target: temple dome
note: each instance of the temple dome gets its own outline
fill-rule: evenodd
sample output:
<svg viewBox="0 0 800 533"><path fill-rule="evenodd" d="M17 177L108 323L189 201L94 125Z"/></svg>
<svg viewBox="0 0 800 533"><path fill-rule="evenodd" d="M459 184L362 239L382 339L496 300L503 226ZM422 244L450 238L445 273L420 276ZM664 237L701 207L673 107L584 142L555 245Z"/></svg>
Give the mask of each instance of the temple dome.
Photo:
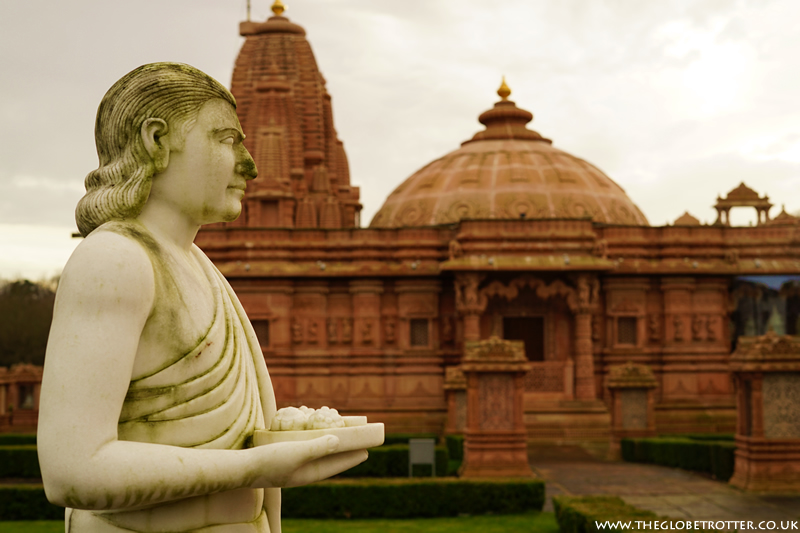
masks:
<svg viewBox="0 0 800 533"><path fill-rule="evenodd" d="M649 225L646 218L621 187L593 165L552 146L552 141L525 127L534 118L531 113L519 108L508 98L510 91L504 81L497 93L502 97L492 108L480 115L479 121L487 127L456 150L430 163L412 175L391 193L369 225L374 228L387 228L455 223L462 219L575 218L591 217L595 222L626 225Z"/></svg>

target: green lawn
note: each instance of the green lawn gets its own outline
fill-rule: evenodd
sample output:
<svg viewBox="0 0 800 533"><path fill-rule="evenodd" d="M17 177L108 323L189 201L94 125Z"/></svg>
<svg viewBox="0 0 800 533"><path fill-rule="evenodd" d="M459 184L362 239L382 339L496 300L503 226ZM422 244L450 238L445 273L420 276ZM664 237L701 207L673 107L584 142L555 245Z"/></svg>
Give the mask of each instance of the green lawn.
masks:
<svg viewBox="0 0 800 533"><path fill-rule="evenodd" d="M553 513L531 513L516 515L474 516L466 517L398 520L377 519L373 520L317 520L287 519L283 520L283 533L304 533L313 531L315 533L409 533L414 532L437 533L515 533L524 531L526 533L558 533L558 528ZM65 529L62 521L42 521L40 522L0 522L0 533L62 533Z"/></svg>

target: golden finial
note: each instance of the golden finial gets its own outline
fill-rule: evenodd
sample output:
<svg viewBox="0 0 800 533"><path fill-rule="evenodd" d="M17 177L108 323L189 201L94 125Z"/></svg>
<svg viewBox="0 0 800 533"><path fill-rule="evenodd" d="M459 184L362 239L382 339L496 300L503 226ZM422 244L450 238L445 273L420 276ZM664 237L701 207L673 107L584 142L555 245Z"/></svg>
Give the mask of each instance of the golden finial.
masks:
<svg viewBox="0 0 800 533"><path fill-rule="evenodd" d="M286 9L284 4L279 0L275 0L273 5L272 5L271 9L276 16L281 16L281 15L285 10Z"/></svg>
<svg viewBox="0 0 800 533"><path fill-rule="evenodd" d="M511 93L511 89L507 86L504 75L502 78L502 82L500 88L496 91L503 101L506 101Z"/></svg>

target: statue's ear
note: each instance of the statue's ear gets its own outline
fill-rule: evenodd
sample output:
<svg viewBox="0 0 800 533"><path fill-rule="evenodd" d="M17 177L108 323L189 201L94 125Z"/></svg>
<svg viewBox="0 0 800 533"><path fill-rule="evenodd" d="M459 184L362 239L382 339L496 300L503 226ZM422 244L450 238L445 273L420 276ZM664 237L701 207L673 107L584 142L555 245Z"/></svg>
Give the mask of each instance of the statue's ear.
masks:
<svg viewBox="0 0 800 533"><path fill-rule="evenodd" d="M170 148L167 135L169 129L167 124L164 120L156 118L148 118L142 124L140 132L144 146L146 150L154 162L156 173L161 172L168 166Z"/></svg>

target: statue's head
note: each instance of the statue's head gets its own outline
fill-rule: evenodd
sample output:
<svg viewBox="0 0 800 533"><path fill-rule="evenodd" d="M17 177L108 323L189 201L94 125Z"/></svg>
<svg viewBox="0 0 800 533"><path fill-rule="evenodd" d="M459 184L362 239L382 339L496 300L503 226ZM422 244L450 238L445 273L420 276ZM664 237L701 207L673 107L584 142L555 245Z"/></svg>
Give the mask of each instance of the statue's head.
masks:
<svg viewBox="0 0 800 533"><path fill-rule="evenodd" d="M165 122L170 133L180 138L193 124L203 104L213 99L223 99L235 107L235 99L227 89L208 75L189 65L173 63L154 63L139 67L123 77L110 88L99 105L95 127L95 136L100 166L85 178L86 195L79 201L76 211L76 220L80 233L85 236L107 221L136 217L141 211L149 196L153 176L161 170L146 149L141 133L142 125L149 119L159 119Z"/></svg>

